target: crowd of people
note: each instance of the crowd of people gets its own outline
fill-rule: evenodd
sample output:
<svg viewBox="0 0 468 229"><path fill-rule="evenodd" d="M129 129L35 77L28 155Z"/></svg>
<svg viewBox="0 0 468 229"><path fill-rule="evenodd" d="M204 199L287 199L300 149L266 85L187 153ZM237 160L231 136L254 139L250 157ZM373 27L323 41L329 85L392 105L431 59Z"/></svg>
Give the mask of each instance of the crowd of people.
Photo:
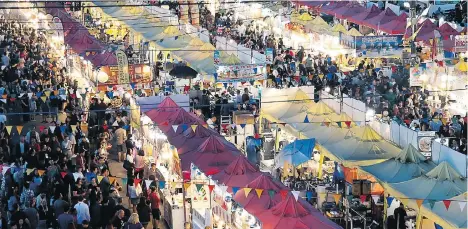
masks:
<svg viewBox="0 0 468 229"><path fill-rule="evenodd" d="M0 115L0 165L2 173L0 175L0 228L22 229L51 228L91 228L138 229L145 228L151 223L155 229L159 226L160 213L159 208L160 200L157 189L156 165L147 161L143 151L136 148L128 131L128 107L126 102L116 96L107 104L103 98L92 97L90 92L77 96L81 91L76 81L71 81L61 57L56 57L52 46L46 35L25 23L20 23L5 18L0 24L0 33L1 77L0 92L2 99ZM112 177L109 165L110 158L117 158L120 162L124 161L127 177ZM129 201L128 205L124 204L120 192L126 188ZM25 127L17 132L11 130L11 125ZM149 186L141 182L146 180L152 180Z"/></svg>

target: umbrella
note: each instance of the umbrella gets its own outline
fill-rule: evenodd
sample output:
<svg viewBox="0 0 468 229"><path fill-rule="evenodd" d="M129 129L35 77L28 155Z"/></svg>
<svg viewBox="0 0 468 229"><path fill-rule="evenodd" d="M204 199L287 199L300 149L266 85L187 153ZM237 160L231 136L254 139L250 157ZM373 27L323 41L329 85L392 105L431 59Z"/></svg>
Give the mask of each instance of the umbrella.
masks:
<svg viewBox="0 0 468 229"><path fill-rule="evenodd" d="M277 156L277 166L283 166L285 162L294 165L292 166L297 166L301 164L310 160L314 148L316 143L314 138L306 139L296 140L292 143L285 146Z"/></svg>
<svg viewBox="0 0 468 229"><path fill-rule="evenodd" d="M179 79L189 79L189 87L191 87L191 80L197 76L198 74L198 72L192 68L188 66L184 65L177 65L179 66L175 66L169 73L169 75L173 76Z"/></svg>

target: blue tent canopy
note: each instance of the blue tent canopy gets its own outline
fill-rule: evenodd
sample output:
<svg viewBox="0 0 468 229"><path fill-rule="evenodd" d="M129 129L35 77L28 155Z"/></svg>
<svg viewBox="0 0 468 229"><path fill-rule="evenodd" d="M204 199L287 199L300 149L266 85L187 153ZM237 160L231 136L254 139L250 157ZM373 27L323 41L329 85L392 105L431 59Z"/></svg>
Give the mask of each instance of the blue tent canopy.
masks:
<svg viewBox="0 0 468 229"><path fill-rule="evenodd" d="M286 163L293 164L291 165L297 166L311 159L313 151L315 147L316 143L314 138L306 139L296 140L292 143L285 146L276 157L276 166L282 166Z"/></svg>

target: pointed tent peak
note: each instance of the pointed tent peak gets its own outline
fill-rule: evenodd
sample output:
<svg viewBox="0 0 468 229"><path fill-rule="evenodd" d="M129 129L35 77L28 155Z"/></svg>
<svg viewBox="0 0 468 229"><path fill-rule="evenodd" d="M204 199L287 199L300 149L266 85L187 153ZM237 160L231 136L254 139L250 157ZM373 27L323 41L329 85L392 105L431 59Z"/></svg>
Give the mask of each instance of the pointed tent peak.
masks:
<svg viewBox="0 0 468 229"><path fill-rule="evenodd" d="M179 108L179 107L176 102L169 97L166 97L158 106L158 108Z"/></svg>
<svg viewBox="0 0 468 229"><path fill-rule="evenodd" d="M203 142L197 149L196 151L204 153L210 153L215 154L224 152L229 149L227 145L226 146L227 142L222 141L221 136L212 135L203 141Z"/></svg>
<svg viewBox="0 0 468 229"><path fill-rule="evenodd" d="M382 10L382 14L389 16L396 16L395 12L390 8L388 6L383 12Z"/></svg>
<svg viewBox="0 0 468 229"><path fill-rule="evenodd" d="M339 32L346 33L347 31L345 27L341 24L337 23L338 24L334 24L336 25L332 27L334 28L332 28L334 32Z"/></svg>
<svg viewBox="0 0 468 229"><path fill-rule="evenodd" d="M408 144L395 158L397 160L402 163L412 163L417 164L427 160L419 151L419 150L415 148L412 144Z"/></svg>
<svg viewBox="0 0 468 229"><path fill-rule="evenodd" d="M358 136L358 140L362 141L371 142L375 142L382 141L383 139L373 128L368 125L367 124L364 128L361 136Z"/></svg>
<svg viewBox="0 0 468 229"><path fill-rule="evenodd" d="M193 137L202 138L207 138L217 133L211 129L202 127L203 126L198 126L196 129ZM192 133L194 132L192 131L191 131Z"/></svg>
<svg viewBox="0 0 468 229"><path fill-rule="evenodd" d="M319 25L328 26L328 24L325 20L324 21L322 17L318 16L315 19L310 22L311 24L315 25Z"/></svg>
<svg viewBox="0 0 468 229"><path fill-rule="evenodd" d="M448 162L444 161L438 165L426 174L427 177L441 181L447 180L449 181L462 180L465 178L455 170Z"/></svg>
<svg viewBox="0 0 468 229"><path fill-rule="evenodd" d="M247 183L246 187L254 189L258 189L273 190L277 193L278 193L282 190L288 189L280 183L274 180L273 179L270 175L263 173L262 174L253 180L248 184Z"/></svg>
<svg viewBox="0 0 468 229"><path fill-rule="evenodd" d="M372 6L369 10L369 12L381 12L380 8L378 6L374 5L372 5Z"/></svg>
<svg viewBox="0 0 468 229"><path fill-rule="evenodd" d="M299 20L304 21L311 21L313 18L308 13L305 13L301 14L298 18Z"/></svg>
<svg viewBox="0 0 468 229"><path fill-rule="evenodd" d="M203 44L200 48L200 50L203 52L213 51L217 49L213 46L213 45L209 43L207 43Z"/></svg>
<svg viewBox="0 0 468 229"><path fill-rule="evenodd" d="M169 35L176 35L180 33L179 29L175 26L169 26L165 29L164 29L163 33Z"/></svg>
<svg viewBox="0 0 468 229"><path fill-rule="evenodd" d="M347 34L353 36L362 36L362 35L358 30L353 27L353 28L348 31Z"/></svg>
<svg viewBox="0 0 468 229"><path fill-rule="evenodd" d="M403 12L395 18L395 20L402 21L406 22L406 21L408 17L409 16L405 13Z"/></svg>
<svg viewBox="0 0 468 229"><path fill-rule="evenodd" d="M253 173L258 172L258 169L253 166L247 159L244 155L239 155L237 159L234 161L224 170L226 174L231 175L244 175L248 173Z"/></svg>
<svg viewBox="0 0 468 229"><path fill-rule="evenodd" d="M169 124L170 123L174 125L199 125L203 123L202 121L195 116L189 113L183 109L182 108L178 108L175 112L175 114L168 117Z"/></svg>
<svg viewBox="0 0 468 229"><path fill-rule="evenodd" d="M295 197L291 194L289 194L286 198L271 209L273 215L280 217L299 218L306 216L310 214L306 207L304 206L303 205L302 201L296 201Z"/></svg>
<svg viewBox="0 0 468 229"><path fill-rule="evenodd" d="M313 115L324 115L329 114L334 112L331 108L322 101L319 101L319 102L315 104L309 109L307 113Z"/></svg>
<svg viewBox="0 0 468 229"><path fill-rule="evenodd" d="M192 39L189 43L189 46L202 46L206 43L199 39L194 38L196 39Z"/></svg>
<svg viewBox="0 0 468 229"><path fill-rule="evenodd" d="M236 56L231 54L232 55L229 55L224 61L223 60L224 64L230 65L234 65L242 63L240 59Z"/></svg>
<svg viewBox="0 0 468 229"><path fill-rule="evenodd" d="M310 102L311 98L306 94L308 93L306 93L300 89L299 88L293 96L293 102L300 103L307 102L305 103Z"/></svg>

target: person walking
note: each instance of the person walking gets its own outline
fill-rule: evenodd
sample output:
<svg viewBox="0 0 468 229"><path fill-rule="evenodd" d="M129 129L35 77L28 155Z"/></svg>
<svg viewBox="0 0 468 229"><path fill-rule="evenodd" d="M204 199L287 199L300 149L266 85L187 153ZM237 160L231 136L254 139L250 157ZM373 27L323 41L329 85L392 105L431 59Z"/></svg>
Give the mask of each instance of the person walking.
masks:
<svg viewBox="0 0 468 229"><path fill-rule="evenodd" d="M78 203L73 207L76 209L77 213L77 224L80 225L81 225L84 220L86 220L89 222L91 218L90 217L89 209L88 205L83 202L83 196L79 195L81 196L78 196Z"/></svg>
<svg viewBox="0 0 468 229"><path fill-rule="evenodd" d="M151 216L150 218L151 211L150 206L149 206L145 197L140 197L140 201L137 206L137 212L141 222L141 223L145 229L151 220Z"/></svg>
<svg viewBox="0 0 468 229"><path fill-rule="evenodd" d="M143 225L140 222L139 217L137 213L133 213L130 217L127 223L126 222L123 228L126 229L144 229Z"/></svg>
<svg viewBox="0 0 468 229"><path fill-rule="evenodd" d="M151 204L152 220L152 224L154 229L158 228L158 223L160 219L161 213L159 207L160 202L160 198L158 194L155 186L150 186L151 192L148 197Z"/></svg>

